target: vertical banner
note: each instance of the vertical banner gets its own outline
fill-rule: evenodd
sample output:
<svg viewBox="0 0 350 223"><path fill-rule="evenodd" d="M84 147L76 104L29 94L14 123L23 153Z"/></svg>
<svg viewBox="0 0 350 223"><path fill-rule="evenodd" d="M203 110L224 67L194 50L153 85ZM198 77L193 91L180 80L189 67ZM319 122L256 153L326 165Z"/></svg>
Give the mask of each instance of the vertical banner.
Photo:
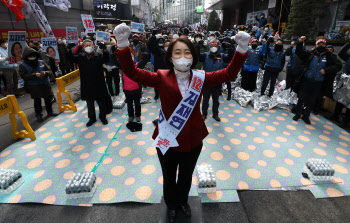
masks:
<svg viewBox="0 0 350 223"><path fill-rule="evenodd" d="M131 22L131 32L142 33L144 32L145 25L141 23L137 23Z"/></svg>
<svg viewBox="0 0 350 223"><path fill-rule="evenodd" d="M77 44L79 40L78 37L78 31L77 27L66 27L66 33L67 41L68 43L72 43L72 42Z"/></svg>
<svg viewBox="0 0 350 223"><path fill-rule="evenodd" d="M85 31L87 33L93 33L95 32L95 28L93 20L91 15L81 14L82 21L84 25Z"/></svg>
<svg viewBox="0 0 350 223"><path fill-rule="evenodd" d="M96 40L102 42L110 42L110 33L106 32L97 31L96 36Z"/></svg>
<svg viewBox="0 0 350 223"><path fill-rule="evenodd" d="M57 42L55 37L47 37L45 38L41 38L42 43L43 47L43 50L47 53L53 58L54 58L56 62L60 62L59 55L57 48Z"/></svg>
<svg viewBox="0 0 350 223"><path fill-rule="evenodd" d="M23 51L26 45L26 32L24 31L9 31L8 34L8 55L10 58L9 64L10 63L11 64L20 62L23 60L22 57Z"/></svg>

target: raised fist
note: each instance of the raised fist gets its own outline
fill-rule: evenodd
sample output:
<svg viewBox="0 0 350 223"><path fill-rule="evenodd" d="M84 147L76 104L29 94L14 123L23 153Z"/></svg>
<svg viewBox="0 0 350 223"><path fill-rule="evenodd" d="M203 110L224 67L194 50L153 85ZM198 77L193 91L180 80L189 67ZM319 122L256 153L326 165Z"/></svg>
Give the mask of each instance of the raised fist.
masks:
<svg viewBox="0 0 350 223"><path fill-rule="evenodd" d="M244 54L246 53L248 49L248 45L251 38L251 37L248 33L241 31L239 31L237 35L234 36L234 39L237 44L238 44L237 51Z"/></svg>
<svg viewBox="0 0 350 223"><path fill-rule="evenodd" d="M113 32L116 38L118 47L125 47L129 46L129 42L128 39L130 35L131 32L130 27L128 27L125 23L119 24L121 25L116 26Z"/></svg>

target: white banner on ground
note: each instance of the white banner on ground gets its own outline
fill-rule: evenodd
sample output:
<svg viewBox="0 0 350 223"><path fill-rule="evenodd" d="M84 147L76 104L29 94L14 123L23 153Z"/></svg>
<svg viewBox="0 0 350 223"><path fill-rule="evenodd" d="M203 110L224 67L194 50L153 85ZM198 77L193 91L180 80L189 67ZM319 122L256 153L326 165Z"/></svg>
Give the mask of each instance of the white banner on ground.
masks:
<svg viewBox="0 0 350 223"><path fill-rule="evenodd" d="M69 8L71 8L71 4L69 0L44 0L44 4L45 6L54 7L66 12L68 12Z"/></svg>
<svg viewBox="0 0 350 223"><path fill-rule="evenodd" d="M41 30L43 31L47 38L48 37L54 37L54 35L50 26L46 18L41 9L38 5L34 0L23 0L24 6L24 10L25 18L28 19L33 15L33 16Z"/></svg>
<svg viewBox="0 0 350 223"><path fill-rule="evenodd" d="M9 63L12 64L17 63L22 61L22 57L23 51L26 45L26 31L9 31L8 34L8 55L10 58L10 59Z"/></svg>
<svg viewBox="0 0 350 223"><path fill-rule="evenodd" d="M43 50L47 53L53 58L54 58L56 62L60 62L59 55L57 48L57 42L55 37L47 37L45 38L41 38L42 43L43 47Z"/></svg>

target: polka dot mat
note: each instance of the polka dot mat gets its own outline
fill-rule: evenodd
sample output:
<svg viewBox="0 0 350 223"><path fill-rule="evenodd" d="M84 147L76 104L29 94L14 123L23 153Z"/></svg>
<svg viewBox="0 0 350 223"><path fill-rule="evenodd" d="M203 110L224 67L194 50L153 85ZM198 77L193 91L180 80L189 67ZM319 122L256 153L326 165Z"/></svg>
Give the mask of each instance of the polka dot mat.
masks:
<svg viewBox="0 0 350 223"><path fill-rule="evenodd" d="M124 114L113 113L107 116L109 123L106 127L99 122L86 129L87 111L85 102L79 101L77 105L78 113L67 112L60 115L36 131L37 141L26 139L12 145L0 153L0 168L11 168L20 170L25 177L25 183L10 195L0 195L0 203L13 203L32 202L61 205L80 205L85 206L95 203L112 203L130 201L150 203L159 203L162 195L163 177L155 148L151 147L154 128L152 122L158 115L160 103L142 105L142 115L143 131L131 133L124 125L113 141L108 151L109 156L105 158L96 171L98 188L93 197L89 199L67 200L64 189L67 182L74 172L91 171L100 158L125 118ZM249 107L243 108L233 101L226 101L223 95L220 99L220 116L223 122L217 122L212 119L210 109L206 123L210 135L204 141L202 152L198 160L198 164L211 164L216 173L218 191L214 194L201 194L202 202L235 202L239 200L236 190L271 188L289 186L311 185L315 183L302 178L303 165L308 158L325 158L333 164L338 178L326 185L309 187L316 194L326 194L321 196L342 196L350 194L349 159L350 134L320 116L311 116L312 125L305 125L302 121L296 122L292 121L293 114L280 109L258 112ZM197 189L198 182L194 173L190 196L198 196ZM147 88L144 96L153 97L153 89Z"/></svg>

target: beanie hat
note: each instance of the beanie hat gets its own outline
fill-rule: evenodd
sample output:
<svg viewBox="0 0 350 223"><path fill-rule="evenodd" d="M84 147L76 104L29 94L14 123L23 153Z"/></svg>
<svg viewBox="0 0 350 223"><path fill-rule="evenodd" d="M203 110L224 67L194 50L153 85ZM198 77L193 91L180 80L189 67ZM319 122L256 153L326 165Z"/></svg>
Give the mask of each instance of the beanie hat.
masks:
<svg viewBox="0 0 350 223"><path fill-rule="evenodd" d="M215 41L213 41L209 43L209 47L215 47L213 46L219 47L219 43Z"/></svg>
<svg viewBox="0 0 350 223"><path fill-rule="evenodd" d="M321 42L325 43L326 45L327 43L325 39L320 39L316 41L316 45Z"/></svg>

